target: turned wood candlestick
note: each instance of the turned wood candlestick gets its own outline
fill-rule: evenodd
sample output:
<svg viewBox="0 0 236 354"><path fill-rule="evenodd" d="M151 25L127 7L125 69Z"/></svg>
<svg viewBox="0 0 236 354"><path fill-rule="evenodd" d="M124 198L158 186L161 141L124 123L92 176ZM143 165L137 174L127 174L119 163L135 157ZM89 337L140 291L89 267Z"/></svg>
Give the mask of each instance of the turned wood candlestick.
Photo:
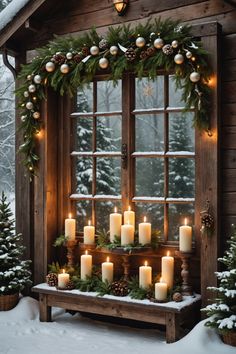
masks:
<svg viewBox="0 0 236 354"><path fill-rule="evenodd" d="M122 255L123 264L122 262L122 264L124 272L124 280L129 280L130 268L130 266L129 255L125 254L127 255Z"/></svg>
<svg viewBox="0 0 236 354"><path fill-rule="evenodd" d="M77 241L75 240L69 240L66 242L67 252L68 266L73 268L74 266L74 249L76 245Z"/></svg>
<svg viewBox="0 0 236 354"><path fill-rule="evenodd" d="M181 274L182 280L181 291L182 295L188 295L188 296L193 294L192 289L192 288L189 284L189 261L192 256L192 252L186 252L176 251L175 254L180 258L182 263L181 266Z"/></svg>

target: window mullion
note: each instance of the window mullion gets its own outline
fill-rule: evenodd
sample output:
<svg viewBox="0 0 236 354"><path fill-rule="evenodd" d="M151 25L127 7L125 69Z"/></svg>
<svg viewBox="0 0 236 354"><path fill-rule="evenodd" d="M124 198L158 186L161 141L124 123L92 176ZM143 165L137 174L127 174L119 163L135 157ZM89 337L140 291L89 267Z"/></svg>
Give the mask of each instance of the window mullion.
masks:
<svg viewBox="0 0 236 354"><path fill-rule="evenodd" d="M97 144L97 118L94 114L93 118L93 126L92 145L92 150L94 154L96 152ZM96 174L97 164L97 160L96 156L93 155L93 161L92 180L92 195L94 196L96 193ZM97 110L97 81L94 81L93 86L93 113L95 113ZM92 224L95 225L96 225L96 208L95 201L93 198L92 203Z"/></svg>
<svg viewBox="0 0 236 354"><path fill-rule="evenodd" d="M169 105L169 79L168 75L164 75L164 109L165 107L164 116L164 151L165 155L168 152L169 148L169 114L167 110L166 110ZM164 162L164 199L168 198L169 188L169 159L165 157ZM168 231L169 227L168 214L169 205L168 203L164 203L164 239L166 243L168 240Z"/></svg>

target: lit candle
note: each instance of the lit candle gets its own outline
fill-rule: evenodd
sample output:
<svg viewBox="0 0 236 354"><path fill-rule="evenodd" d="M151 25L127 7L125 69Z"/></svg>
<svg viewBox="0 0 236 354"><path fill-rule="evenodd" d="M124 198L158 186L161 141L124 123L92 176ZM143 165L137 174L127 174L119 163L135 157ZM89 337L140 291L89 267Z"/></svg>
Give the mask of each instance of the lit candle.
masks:
<svg viewBox="0 0 236 354"><path fill-rule="evenodd" d="M160 282L155 283L155 299L159 300L157 301L162 301L166 300L167 296L167 283L163 282L162 279L163 278L160 278Z"/></svg>
<svg viewBox="0 0 236 354"><path fill-rule="evenodd" d="M129 224L126 224L121 226L121 244L122 246L125 245L133 244L134 242L134 226Z"/></svg>
<svg viewBox="0 0 236 354"><path fill-rule="evenodd" d="M110 242L113 242L116 235L119 239L121 237L121 233L122 215L119 213L117 213L117 208L115 207L114 213L111 213L110 216Z"/></svg>
<svg viewBox="0 0 236 354"><path fill-rule="evenodd" d="M88 222L88 226L84 226L84 243L87 244L94 244L95 242L95 228L96 227L92 226L91 225L90 219Z"/></svg>
<svg viewBox="0 0 236 354"><path fill-rule="evenodd" d="M134 226L135 228L135 212L131 210L131 207L129 206L127 211L124 211L124 224L130 224Z"/></svg>
<svg viewBox="0 0 236 354"><path fill-rule="evenodd" d="M192 250L192 227L187 225L187 218L185 218L185 225L180 226L179 229L179 250L182 252L191 252Z"/></svg>
<svg viewBox="0 0 236 354"><path fill-rule="evenodd" d="M64 272L66 271L63 268L62 273L59 273L58 276L58 287L63 289L66 288L67 285L69 281L69 274Z"/></svg>
<svg viewBox="0 0 236 354"><path fill-rule="evenodd" d="M144 218L144 222L139 224L139 243L143 245L152 243L151 242L151 223L146 222L146 215Z"/></svg>
<svg viewBox="0 0 236 354"><path fill-rule="evenodd" d="M147 265L147 261L145 261L144 266L140 266L139 269L139 287L142 288L147 289L152 283L152 267Z"/></svg>
<svg viewBox="0 0 236 354"><path fill-rule="evenodd" d="M163 282L167 283L168 288L170 288L170 290L173 286L174 272L174 258L170 256L169 255L169 250L167 253L167 256L162 257L162 276Z"/></svg>
<svg viewBox="0 0 236 354"><path fill-rule="evenodd" d="M88 252L87 249L84 255L81 255L81 279L84 280L87 278L85 277L91 277L92 271L92 256L87 254L89 253Z"/></svg>
<svg viewBox="0 0 236 354"><path fill-rule="evenodd" d="M112 283L113 281L114 266L112 262L111 263L108 256L106 262L103 262L102 265L102 280L103 282L108 281L108 283Z"/></svg>
<svg viewBox="0 0 236 354"><path fill-rule="evenodd" d="M69 218L65 219L65 237L68 237L69 240L75 240L76 228L76 220L74 219L72 219L72 215L70 214L69 213Z"/></svg>

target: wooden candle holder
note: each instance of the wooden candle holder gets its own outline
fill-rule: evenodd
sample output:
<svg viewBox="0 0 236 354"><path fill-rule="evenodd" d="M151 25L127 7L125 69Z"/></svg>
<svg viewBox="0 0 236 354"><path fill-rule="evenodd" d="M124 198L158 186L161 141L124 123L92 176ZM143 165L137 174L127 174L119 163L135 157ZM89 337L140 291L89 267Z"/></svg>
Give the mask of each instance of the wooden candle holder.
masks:
<svg viewBox="0 0 236 354"><path fill-rule="evenodd" d="M193 294L192 288L189 284L189 261L192 256L193 253L191 252L186 252L176 251L175 254L180 258L182 263L181 266L182 271L181 272L182 281L181 290L182 295L186 295L188 296Z"/></svg>
<svg viewBox="0 0 236 354"><path fill-rule="evenodd" d="M74 267L74 249L76 245L77 241L75 240L69 240L66 242L67 252L68 266L72 268Z"/></svg>

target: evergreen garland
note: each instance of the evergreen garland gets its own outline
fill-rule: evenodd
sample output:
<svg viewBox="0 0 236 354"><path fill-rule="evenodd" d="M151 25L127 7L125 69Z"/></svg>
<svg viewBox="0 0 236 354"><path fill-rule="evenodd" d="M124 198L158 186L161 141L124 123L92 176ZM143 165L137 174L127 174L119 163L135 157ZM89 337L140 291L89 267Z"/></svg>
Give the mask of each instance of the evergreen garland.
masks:
<svg viewBox="0 0 236 354"><path fill-rule="evenodd" d="M180 26L180 21L164 20L157 19L153 22L148 21L145 25L138 24L134 29L128 25L109 28L105 38L100 37L95 29L79 37L57 37L45 46L37 50L38 56L30 63L23 66L18 78L23 82L17 91L19 98L19 105L22 111L21 124L24 140L19 150L25 155L24 163L32 175L39 159L35 151L35 136L40 130L42 123L40 116L40 103L45 97L45 87L51 87L62 95L65 93L73 96L78 88L92 81L96 73L105 69L109 79L116 83L122 76L125 71L132 71L139 79L146 75L151 79L155 78L159 69L175 74L176 88L183 89L183 102L185 102L185 110L195 107L194 125L200 129L209 130L210 90L208 84L210 72L208 61L208 54L202 47L201 42L193 40L190 26ZM183 62L175 63L177 54L182 55ZM162 46L158 47L155 40L163 40ZM191 74L195 75L194 81Z"/></svg>

